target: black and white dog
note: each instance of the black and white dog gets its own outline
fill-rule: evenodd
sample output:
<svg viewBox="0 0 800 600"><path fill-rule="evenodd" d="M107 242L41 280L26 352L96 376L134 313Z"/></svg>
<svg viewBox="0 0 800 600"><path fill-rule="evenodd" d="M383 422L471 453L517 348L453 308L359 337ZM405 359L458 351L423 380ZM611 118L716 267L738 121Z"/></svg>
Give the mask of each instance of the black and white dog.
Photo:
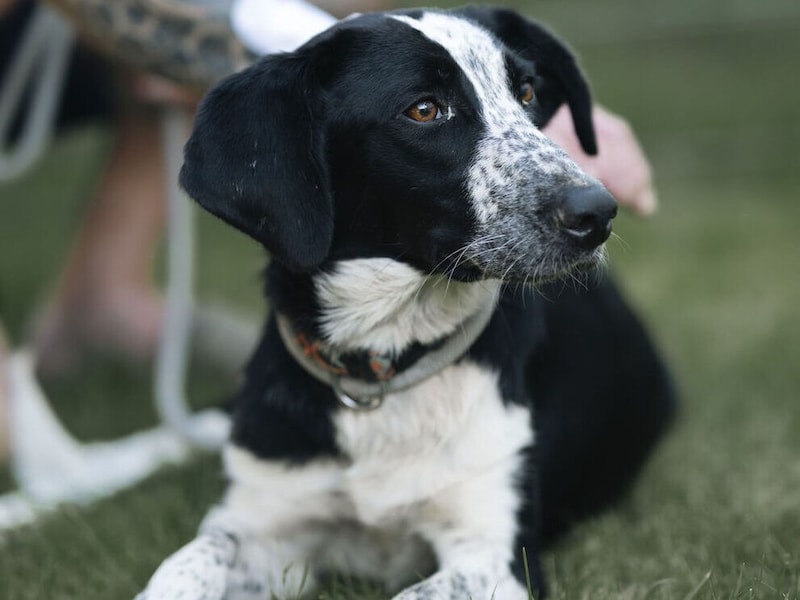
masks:
<svg viewBox="0 0 800 600"><path fill-rule="evenodd" d="M505 9L471 8L452 11L422 10L358 16L339 23L293 53L271 56L216 86L204 100L186 150L181 184L203 207L263 244L274 257L267 271L267 296L273 311L233 406L233 436L223 455L230 487L221 503L208 514L197 538L162 564L141 596L149 600L291 597L314 586L322 573L343 572L381 581L400 599L517 600L528 598L527 569L534 593L544 593L538 551L574 520L605 507L625 490L670 418L673 402L668 378L647 337L610 282L601 276L585 290L555 282L564 272L600 263L616 209L615 199L539 131L562 103L568 103L583 149L596 151L589 90L570 52L543 28Z"/></svg>

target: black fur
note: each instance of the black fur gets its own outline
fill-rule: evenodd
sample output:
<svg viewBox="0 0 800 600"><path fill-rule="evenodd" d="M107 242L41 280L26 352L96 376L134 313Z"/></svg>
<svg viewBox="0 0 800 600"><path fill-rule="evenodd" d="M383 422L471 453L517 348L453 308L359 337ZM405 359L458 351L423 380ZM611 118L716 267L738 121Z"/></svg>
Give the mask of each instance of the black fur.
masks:
<svg viewBox="0 0 800 600"><path fill-rule="evenodd" d="M245 379L232 407L233 429L230 437L234 443L248 449L261 458L270 459L282 458L296 464L324 456L337 457L339 453L334 440L334 430L330 414L338 405L330 388L308 375L287 352L279 338L273 317L267 324L264 334L247 367Z"/></svg>
<svg viewBox="0 0 800 600"><path fill-rule="evenodd" d="M292 271L311 272L325 261L367 256L394 256L427 271L441 265L443 258L462 245L471 227L471 216L462 210L461 186L478 131L473 90L445 50L416 32L410 36L403 25L377 16L339 23L292 54L269 57L216 87L204 100L197 115L195 132L186 146L180 184L206 209L263 244L275 258ZM596 152L589 90L571 55L545 30L509 12L473 8L465 13L502 36L511 31L511 59L528 62L529 70L537 72L536 125L544 126L561 103L569 102L580 140L588 153ZM462 125L423 136L395 118L422 95L449 98L458 104ZM478 275L463 266L454 275L468 278ZM536 45L524 43L526 33L536 40ZM552 67L533 69L531 62ZM418 227L422 216L428 227Z"/></svg>
<svg viewBox="0 0 800 600"><path fill-rule="evenodd" d="M452 276L466 282L482 276L473 266L444 263L442 259L464 244L473 231L475 217L464 203L464 179L480 130L474 92L457 65L441 47L396 21L375 15L343 22L292 54L270 57L219 85L203 102L186 153L180 182L202 206L263 244L274 256L268 272L268 300L301 330L319 334L313 278L339 260L361 257L390 257L430 273L452 267ZM571 522L602 509L625 491L670 419L674 403L669 378L645 332L608 278L598 278L598 283L580 291L552 283L539 294L515 285L505 290L492 321L467 354L471 359L499 371L503 401L533 406L537 445L529 450L529 463L519 487L526 500L520 512L514 572L522 578L522 547L526 549L536 589L544 590L537 559L540 547L563 533ZM340 409L331 390L305 373L285 351L270 319L234 405L234 442L267 459L283 458L299 465L314 458L339 455L331 414ZM530 118L543 127L561 103L568 102L583 148L593 154L596 149L588 87L569 51L541 27L507 10L471 8L458 12L491 30L507 47L509 68L536 72L537 103ZM401 120L402 111L421 97L441 97L457 106L460 123L449 128L425 129Z"/></svg>

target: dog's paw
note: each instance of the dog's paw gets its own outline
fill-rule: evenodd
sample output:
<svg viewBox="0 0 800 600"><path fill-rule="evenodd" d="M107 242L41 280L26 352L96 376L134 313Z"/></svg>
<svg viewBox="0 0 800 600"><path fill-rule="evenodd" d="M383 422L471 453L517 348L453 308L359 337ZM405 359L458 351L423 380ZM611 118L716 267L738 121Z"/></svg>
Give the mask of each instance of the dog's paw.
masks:
<svg viewBox="0 0 800 600"><path fill-rule="evenodd" d="M228 574L235 561L237 547L236 543L231 537L224 534L209 533L200 536L185 546L162 563L152 577L145 590L137 596L135 600L222 600L226 597Z"/></svg>
<svg viewBox="0 0 800 600"><path fill-rule="evenodd" d="M499 579L487 573L473 573L451 570L439 572L399 593L391 600L528 600L528 592L510 574Z"/></svg>

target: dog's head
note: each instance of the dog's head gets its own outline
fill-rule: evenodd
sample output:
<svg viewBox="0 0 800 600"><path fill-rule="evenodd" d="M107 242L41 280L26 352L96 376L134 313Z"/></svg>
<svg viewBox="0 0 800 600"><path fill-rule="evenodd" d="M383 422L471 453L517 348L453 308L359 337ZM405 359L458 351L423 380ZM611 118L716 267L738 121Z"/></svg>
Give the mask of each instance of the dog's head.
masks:
<svg viewBox="0 0 800 600"><path fill-rule="evenodd" d="M447 12L425 10L360 16L341 22L292 53L271 56L220 83L202 102L186 152L181 181L187 192L206 209L262 243L276 259L294 271L313 271L328 261L382 256L405 262L426 273L445 273L457 279L502 278L513 280L548 278L574 265L597 261L617 208L613 198L539 131L563 102L569 105L579 140L588 154L596 151L589 90L570 52L547 31L507 9L470 8Z"/></svg>

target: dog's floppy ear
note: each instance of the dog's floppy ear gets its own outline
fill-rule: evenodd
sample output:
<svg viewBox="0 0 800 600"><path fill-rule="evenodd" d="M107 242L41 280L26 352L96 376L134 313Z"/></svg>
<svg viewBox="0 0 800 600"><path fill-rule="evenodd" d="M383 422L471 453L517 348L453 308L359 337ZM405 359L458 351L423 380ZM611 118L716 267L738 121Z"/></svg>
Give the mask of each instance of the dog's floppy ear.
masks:
<svg viewBox="0 0 800 600"><path fill-rule="evenodd" d="M466 15L490 30L507 46L525 59L535 63L538 76L537 86L535 91L539 107L536 117L537 126L542 127L547 123L562 103L566 101L570 109L576 133L584 151L592 155L597 154L597 149L592 117L592 102L589 87L570 50L552 34L541 26L508 9L485 7L470 7L465 10Z"/></svg>
<svg viewBox="0 0 800 600"><path fill-rule="evenodd" d="M326 167L323 158L324 135L314 108L316 96L314 83L309 81L302 57L287 54L269 57L222 81L205 97L199 109L192 134L185 147L180 182L189 195L210 212L260 242L279 260L295 271L309 271L320 264L328 253L333 233L333 208Z"/></svg>

